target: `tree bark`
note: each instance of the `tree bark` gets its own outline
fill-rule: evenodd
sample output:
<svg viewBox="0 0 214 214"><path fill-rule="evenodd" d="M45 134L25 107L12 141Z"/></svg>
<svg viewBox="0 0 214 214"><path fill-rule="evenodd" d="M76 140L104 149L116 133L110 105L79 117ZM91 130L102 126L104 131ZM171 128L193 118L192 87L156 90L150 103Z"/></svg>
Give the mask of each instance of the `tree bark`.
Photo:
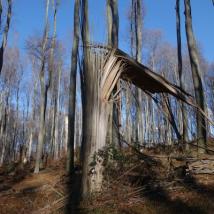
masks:
<svg viewBox="0 0 214 214"><path fill-rule="evenodd" d="M117 0L107 0L107 12L108 32L108 45L114 48L117 48L118 46L118 37L119 21L118 8L118 4ZM120 144L119 134L120 118L120 106L121 104L119 100L116 104L114 101L112 108L112 111L110 115L109 124L110 125L109 130L109 140L111 144L122 146ZM113 92L113 94L116 93L119 88L119 83L118 83Z"/></svg>
<svg viewBox="0 0 214 214"><path fill-rule="evenodd" d="M197 105L204 111L205 111L205 104L204 91L202 81L202 75L199 63L199 58L198 54L195 40L193 32L192 22L191 9L190 0L184 0L185 8L185 22L186 34L188 46L190 61L192 73L193 82L195 94L195 97ZM197 111L196 119L197 121L197 137L198 145L201 147L197 150L201 153L205 153L206 151L207 141L207 137L206 122L202 115L201 115L199 111ZM204 149L200 148L202 147L206 149Z"/></svg>
<svg viewBox="0 0 214 214"><path fill-rule="evenodd" d="M3 65L3 61L4 51L6 47L7 43L7 39L10 26L12 11L12 0L7 0L8 4L8 9L7 16L6 25L4 29L3 38L2 44L0 50L0 76L1 74L1 73ZM0 10L1 13L2 10ZM1 6L0 8L1 9Z"/></svg>
<svg viewBox="0 0 214 214"><path fill-rule="evenodd" d="M182 89L186 89L185 88L182 77L182 73L183 73L182 69L183 65L182 60L182 47L181 36L181 32L180 25L181 27L180 20L180 0L176 0L176 24L177 42L177 53L178 65L178 69L177 67L178 73L180 86ZM187 119L185 109L185 105L182 103L180 103L181 107L182 117L182 139L183 143L186 143L188 141L187 128Z"/></svg>
<svg viewBox="0 0 214 214"><path fill-rule="evenodd" d="M76 96L76 84L77 64L78 47L79 41L79 18L80 2L79 0L75 0L74 13L74 32L73 43L72 54L71 63L72 61L70 76L69 100L68 115L68 136L67 141L68 139L67 146L67 164L66 168L68 173L72 173L74 166L74 146L75 126L75 116Z"/></svg>
<svg viewBox="0 0 214 214"><path fill-rule="evenodd" d="M39 136L37 148L36 157L36 161L35 166L34 173L38 173L40 169L40 163L42 155L44 142L45 138L45 127L46 113L47 97L48 87L46 86L45 79L45 65L46 61L45 52L48 36L48 22L49 4L49 0L47 0L46 3L46 12L45 25L43 38L42 45L42 54L43 54L41 63L40 74L39 72L40 86L41 95L40 106L40 117L39 132Z"/></svg>
<svg viewBox="0 0 214 214"><path fill-rule="evenodd" d="M113 46L111 47L117 48L118 46L118 37L119 21L118 8L118 4L117 0L107 0L107 12L108 30L108 45Z"/></svg>
<svg viewBox="0 0 214 214"><path fill-rule="evenodd" d="M106 142L107 129L108 119L110 111L110 107L108 102L104 102L101 98L101 86L100 69L102 68L102 64L104 60L104 55L101 53L97 54L97 53L90 49L89 42L89 36L88 13L88 0L82 0L82 26L83 54L83 81L84 85L83 96L84 101L83 110L83 133L82 156L83 167L82 182L82 187L81 196L85 198L90 195L90 194L101 190L102 183L103 179L103 171L102 158L96 153L105 146Z"/></svg>
<svg viewBox="0 0 214 214"><path fill-rule="evenodd" d="M135 24L136 42L136 60L139 62L141 62L142 58L142 18L142 0L135 0L134 3L134 8ZM136 93L135 95L137 99L138 103L138 104L136 107L137 111L136 122L136 142L141 142L142 144L143 136L143 127L142 108L142 92L141 90L136 88Z"/></svg>
<svg viewBox="0 0 214 214"><path fill-rule="evenodd" d="M54 158L56 161L59 157L60 152L59 151L60 146L59 143L60 142L59 139L59 110L60 98L61 76L61 68L59 65L58 72L58 79L57 90L56 107L56 115L55 126L54 143Z"/></svg>

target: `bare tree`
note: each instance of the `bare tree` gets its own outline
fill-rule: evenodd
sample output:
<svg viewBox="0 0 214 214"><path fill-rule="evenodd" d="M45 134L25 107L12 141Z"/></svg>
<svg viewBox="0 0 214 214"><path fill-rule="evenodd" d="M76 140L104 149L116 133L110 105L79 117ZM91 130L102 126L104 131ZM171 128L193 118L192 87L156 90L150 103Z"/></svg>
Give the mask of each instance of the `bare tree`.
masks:
<svg viewBox="0 0 214 214"><path fill-rule="evenodd" d="M194 85L195 97L197 105L204 111L205 111L205 104L204 91L202 81L202 75L200 67L199 58L198 51L197 53L197 48L193 32L192 21L190 0L184 0L185 10L185 22L186 34L188 46L190 61L192 73L193 83ZM199 111L197 111L196 120L197 118L197 133L198 145L200 146L199 151L200 153L204 153L206 151L207 137L206 123L205 118L201 115Z"/></svg>
<svg viewBox="0 0 214 214"><path fill-rule="evenodd" d="M98 55L96 51L105 51L103 50L95 49L95 51L93 49L89 44L89 35L88 12L88 0L82 0L81 14L82 26L81 24L83 47L83 64L82 83L84 83L82 94L82 98L84 99L83 106L83 115L82 136L83 134L82 153L83 170L82 177L82 189L81 193L82 197L86 197L92 193L101 190L102 183L103 179L103 171L104 167L102 164L102 159L97 154L101 148L102 150L106 143L107 128L109 115L110 111L110 107L108 102L104 102L101 96L102 89L101 88L102 83L102 79L100 75L104 59L104 54L98 52Z"/></svg>
<svg viewBox="0 0 214 214"><path fill-rule="evenodd" d="M43 146L45 137L45 124L46 114L47 96L48 88L45 82L45 71L46 57L45 52L47 44L48 36L48 22L49 4L49 0L47 0L46 3L46 9L45 26L44 31L41 48L42 52L42 55L40 69L39 77L40 81L41 98L40 105L40 119L39 136L38 143L37 147L36 160L35 166L34 173L38 173L40 169L40 164L43 150Z"/></svg>
<svg viewBox="0 0 214 214"><path fill-rule="evenodd" d="M119 24L118 5L118 1L116 0L107 0L107 6L106 4L107 9L107 13L108 33L108 45L114 48L118 48L118 36ZM112 143L116 145L120 144L119 134L118 129L119 131L120 121L120 106L121 104L119 100L118 102L114 102L112 107L113 107L110 117L109 123L110 127L109 130L109 139L110 143ZM119 82L118 84L115 88L113 93L116 93L118 88L119 88Z"/></svg>
<svg viewBox="0 0 214 214"><path fill-rule="evenodd" d="M58 112L59 108L59 96L60 92L61 72L61 65L62 63L57 64L55 61L54 57L54 53L56 46L56 37L57 25L56 27L57 21L57 15L59 3L59 0L52 0L52 4L54 12L53 30L53 34L51 44L49 62L49 66L48 70L49 74L49 78L48 80L47 87L52 86L52 97L54 101L53 119L52 128L53 126L52 137L52 141L54 158L55 160L58 159L58 153L59 155L58 148L58 128L59 116ZM53 77L53 74L54 70L57 70L57 79L56 83L52 81Z"/></svg>
<svg viewBox="0 0 214 214"><path fill-rule="evenodd" d="M12 13L12 0L7 0L8 4L7 18L5 28L4 27L3 39L2 44L0 50L0 75L2 70L3 64L3 62L4 50L7 44L7 39L10 26L11 19ZM2 6L0 2L0 15L2 12Z"/></svg>
<svg viewBox="0 0 214 214"><path fill-rule="evenodd" d="M181 40L180 17L180 0L176 0L176 24L177 42L177 51L178 67L178 71L180 87L185 90L182 77L182 57L182 44ZM182 138L183 142L187 142L187 121L185 109L185 105L182 103L181 102L182 120Z"/></svg>
<svg viewBox="0 0 214 214"><path fill-rule="evenodd" d="M69 100L68 113L69 111L68 120L68 141L67 146L68 144L67 157L67 172L71 173L73 171L74 161L74 143L75 123L75 108L76 102L75 104L76 94L76 84L77 64L78 45L79 43L79 10L80 2L79 0L75 0L74 13L74 27L73 44L72 53L71 64L70 80L69 95Z"/></svg>
<svg viewBox="0 0 214 214"><path fill-rule="evenodd" d="M107 12L108 30L108 44L113 47L116 48L118 47L118 37L119 21L118 8L118 4L117 0L107 0Z"/></svg>
<svg viewBox="0 0 214 214"><path fill-rule="evenodd" d="M21 91L21 82L23 79L23 69L22 65L20 61L19 50L16 48L7 48L5 52L4 68L2 72L0 84L1 91L0 94L0 152L1 156L0 159L0 163L3 164L5 160L9 162L15 160L17 151L16 149L19 141L19 145L23 145L25 142L22 134L23 126L23 122L20 111L19 107L19 103Z"/></svg>
<svg viewBox="0 0 214 214"><path fill-rule="evenodd" d="M133 48L135 47L135 59L139 62L141 62L142 58L142 29L143 25L142 20L143 20L142 7L142 0L132 0L132 10L131 14L132 14L131 20L132 24L131 24L133 32L136 35L132 36L132 38L134 37L135 44ZM142 108L142 91L139 89L135 88L135 96L137 100L136 109L136 115L135 128L136 142L142 142L143 140L143 127Z"/></svg>

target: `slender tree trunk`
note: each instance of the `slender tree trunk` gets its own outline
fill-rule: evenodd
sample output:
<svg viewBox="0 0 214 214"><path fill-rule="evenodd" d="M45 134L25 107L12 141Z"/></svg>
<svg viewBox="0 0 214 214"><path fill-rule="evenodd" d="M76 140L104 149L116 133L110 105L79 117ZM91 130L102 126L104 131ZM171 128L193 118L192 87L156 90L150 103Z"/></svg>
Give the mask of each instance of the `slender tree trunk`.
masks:
<svg viewBox="0 0 214 214"><path fill-rule="evenodd" d="M45 137L45 129L46 111L46 100L45 85L44 80L42 77L40 80L41 99L40 102L40 114L39 131L39 135L37 148L36 157L36 161L35 166L34 173L38 173L40 169L40 164L42 156L43 148Z"/></svg>
<svg viewBox="0 0 214 214"><path fill-rule="evenodd" d="M46 12L45 25L43 38L42 47L43 56L41 64L40 73L39 75L40 81L41 98L40 103L40 117L39 136L37 148L36 157L36 161L35 166L34 173L38 173L40 168L40 163L42 155L44 142L45 138L45 124L46 114L47 96L48 88L45 83L45 65L46 61L45 52L47 42L48 34L48 20L49 4L49 0L47 0L46 3Z"/></svg>
<svg viewBox="0 0 214 214"><path fill-rule="evenodd" d="M107 11L108 31L108 45L114 48L118 48L118 37L119 21L118 8L118 4L117 0L107 0ZM120 106L121 104L119 100L116 104L115 101L113 104L112 111L110 115L109 124L110 124L109 131L110 143L112 143L115 145L120 145L119 126L121 125L119 124L120 118ZM115 88L113 93L116 93L120 86L119 84L119 82Z"/></svg>
<svg viewBox="0 0 214 214"><path fill-rule="evenodd" d="M142 18L143 20L142 13L142 0L134 0L134 10L135 22L136 44L136 60L139 62L141 62L142 58ZM142 142L143 138L143 127L142 108L142 92L140 89L136 88L136 93L135 95L137 99L138 103L138 104L136 107L137 111L136 120L136 141L138 142Z"/></svg>
<svg viewBox="0 0 214 214"><path fill-rule="evenodd" d="M82 37L84 57L83 60L83 65L84 81L85 79L84 86L84 91L82 91L82 97L84 105L83 106L83 133L82 154L83 171L82 178L82 190L81 194L83 198L87 197L89 193L90 194L91 190L90 181L88 177L90 160L91 150L91 143L92 139L89 139L93 137L94 136L87 136L92 133L92 129L91 131L88 122L92 119L92 115L90 115L89 102L89 97L87 93L87 88L89 87L89 89L88 93L89 93L93 90L89 86L90 80L89 69L89 64L88 60L89 56L89 51L87 47L89 40L89 33L88 12L88 0L82 0L82 10L81 14L82 18Z"/></svg>
<svg viewBox="0 0 214 214"><path fill-rule="evenodd" d="M56 95L55 96L54 92L52 92L53 94L52 100L53 104L52 103L53 107L50 109L49 114L50 116L52 113L52 121L51 134L50 149L52 157L54 158L54 142L55 138L56 120ZM52 90L54 90L53 88Z"/></svg>
<svg viewBox="0 0 214 214"><path fill-rule="evenodd" d="M3 12L2 5L2 1L0 0L0 31L1 29L2 25L1 27L2 21L2 10Z"/></svg>
<svg viewBox="0 0 214 214"><path fill-rule="evenodd" d="M60 96L60 90L61 84L60 86L61 80L61 69L59 66L58 71L58 81L57 88L58 86L57 92L56 109L56 117L55 126L54 143L54 158L56 161L59 157L59 146L60 148L59 141L60 143L59 138L59 112Z"/></svg>
<svg viewBox="0 0 214 214"><path fill-rule="evenodd" d="M68 127L68 117L69 116L65 115L64 120L64 144L63 142L64 146L64 153L67 154L67 149L68 145L67 147L68 141L68 130L69 132Z"/></svg>
<svg viewBox="0 0 214 214"><path fill-rule="evenodd" d="M118 39L119 21L118 8L118 4L117 0L107 0L107 12L108 30L108 45L112 46L113 48L117 48L118 46Z"/></svg>
<svg viewBox="0 0 214 214"><path fill-rule="evenodd" d="M0 166L2 166L4 162L6 150L7 143L8 127L10 111L9 100L10 92L5 96L7 96L6 99L6 105L4 111L5 111L4 116L3 126L1 131L2 133L1 132L2 139L1 137L2 144L2 148L0 160Z"/></svg>
<svg viewBox="0 0 214 214"><path fill-rule="evenodd" d="M56 125L57 105L57 100L56 95L54 92L55 88L54 85L52 85L52 78L54 70L54 52L56 44L56 37L57 19L57 14L59 2L58 0L56 2L53 0L52 0L52 4L54 12L53 30L53 35L51 43L50 57L49 60L49 77L47 85L48 89L51 85L52 87L52 91L53 97L52 96L53 102L53 115L51 131L51 152L53 156L54 160L55 158L55 147L54 143L57 141L55 141Z"/></svg>
<svg viewBox="0 0 214 214"><path fill-rule="evenodd" d="M7 39L10 26L12 11L12 0L7 0L8 4L8 9L7 16L6 25L4 29L3 38L2 44L0 50L0 76L1 74L1 73L3 65L3 61L4 51L6 47L7 43ZM0 6L0 12L2 11Z"/></svg>
<svg viewBox="0 0 214 214"><path fill-rule="evenodd" d="M27 157L27 159L30 163L31 154L32 150L33 138L34 138L35 122L34 123L35 119L35 103L36 93L37 83L38 83L37 79L35 79L34 84L33 90L32 105L32 116L31 121L32 119L31 123L30 134L28 148Z"/></svg>
<svg viewBox="0 0 214 214"><path fill-rule="evenodd" d="M204 91L202 81L202 75L199 62L199 58L197 50L196 43L193 32L192 23L191 9L190 0L184 0L185 6L185 20L186 34L187 40L190 59L194 89L195 93L195 97L197 105L204 111L205 111L205 104ZM199 146L204 148L205 149L200 148L198 149L200 153L204 153L206 152L207 142L207 137L206 122L204 118L200 113L198 110L197 113L196 117L197 123L197 134L198 144Z"/></svg>
<svg viewBox="0 0 214 214"><path fill-rule="evenodd" d="M130 91L129 87L127 87L126 92L126 127L125 125L126 131L126 141L129 143L131 143L131 126L132 128L130 116L131 112L130 114L131 103L130 96L131 98Z"/></svg>
<svg viewBox="0 0 214 214"><path fill-rule="evenodd" d="M177 42L177 51L178 67L178 71L180 87L183 89L185 89L185 88L182 77L182 73L183 73L182 69L183 65L182 60L182 47L181 36L181 32L180 25L181 27L180 20L180 0L176 0L176 24ZM182 117L182 139L183 143L186 143L188 141L187 134L187 121L185 109L185 105L182 103L180 103L181 107Z"/></svg>
<svg viewBox="0 0 214 214"><path fill-rule="evenodd" d="M13 129L13 136L12 149L14 148L17 142L18 126L17 128L18 124L17 125L19 118L19 87L17 88L16 97L16 120L14 120ZM13 151L14 152L13 156L15 161L15 151Z"/></svg>
<svg viewBox="0 0 214 214"><path fill-rule="evenodd" d="M73 41L72 56L71 60L72 62L70 76L69 100L68 113L68 139L67 148L68 146L67 153L67 164L66 169L67 167L67 172L70 173L73 171L74 165L74 148L75 120L75 116L76 96L76 84L77 64L78 47L79 41L79 26L80 28L79 21L79 20L80 0L75 0L74 13L74 34Z"/></svg>

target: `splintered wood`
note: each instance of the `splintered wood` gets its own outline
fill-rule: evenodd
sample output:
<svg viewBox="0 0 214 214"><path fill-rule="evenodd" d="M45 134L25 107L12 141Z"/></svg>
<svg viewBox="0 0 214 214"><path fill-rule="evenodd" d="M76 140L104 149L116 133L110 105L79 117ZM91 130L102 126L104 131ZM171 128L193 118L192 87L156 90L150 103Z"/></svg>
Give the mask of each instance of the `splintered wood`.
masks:
<svg viewBox="0 0 214 214"><path fill-rule="evenodd" d="M100 86L101 94L101 100L104 102L109 102L112 92L120 78L125 81L132 84L141 89L147 93L167 93L184 102L194 108L204 116L210 124L214 126L214 124L200 107L193 102L192 96L185 91L181 88L171 83L163 77L153 71L147 67L139 63L124 52L119 49L113 49L109 51L109 52L105 60L101 74L101 82Z"/></svg>
<svg viewBox="0 0 214 214"><path fill-rule="evenodd" d="M108 101L113 90L119 79L120 78L135 85L143 90L147 92L154 93L168 93L181 100L189 104L191 103L191 96L187 93L177 86L171 83L161 76L157 74L152 71L147 67L139 63L130 57L125 53L118 49L113 49L108 55L103 68L103 74L101 83L102 97L103 100Z"/></svg>
<svg viewBox="0 0 214 214"><path fill-rule="evenodd" d="M139 63L128 55L122 51L118 49L112 49L107 56L103 67L101 83L100 88L101 86L101 99L104 101L109 101L112 92L117 83L120 78L125 81L131 83L137 87L141 89L147 93L166 93L170 94L180 100L195 108L212 124L214 123L209 119L203 110L194 103L192 96L179 87L171 83L164 78L147 67Z"/></svg>

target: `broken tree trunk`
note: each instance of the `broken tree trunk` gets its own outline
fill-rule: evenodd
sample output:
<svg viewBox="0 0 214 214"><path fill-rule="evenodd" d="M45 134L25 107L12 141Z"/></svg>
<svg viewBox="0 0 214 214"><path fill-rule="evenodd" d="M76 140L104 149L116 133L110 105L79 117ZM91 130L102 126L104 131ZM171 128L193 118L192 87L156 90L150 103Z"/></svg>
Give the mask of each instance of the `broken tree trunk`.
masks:
<svg viewBox="0 0 214 214"><path fill-rule="evenodd" d="M192 96L176 85L171 83L164 78L147 67L139 63L135 60L122 51L118 49L111 50L106 58L103 70L103 74L101 82L101 91L102 95L101 96L104 101L110 101L110 96L115 86L120 78L128 82L133 84L139 88L147 93L166 93L171 95L189 105L193 107L202 115L209 121L209 123L213 125L213 123L207 116L203 110L198 105L193 102Z"/></svg>
<svg viewBox="0 0 214 214"><path fill-rule="evenodd" d="M82 133L83 131L82 156L83 167L82 174L82 189L81 196L84 198L88 197L92 192L100 191L102 183L103 177L103 168L102 161L98 156L94 155L101 149L105 146L108 127L108 121L110 110L110 102L104 102L101 98L101 80L103 75L102 71L104 58L106 51L105 49L99 49L93 48L88 46L89 40L88 5L88 0L82 0L81 9L82 26L81 27L82 31L83 51L83 65L82 80L83 86L82 97L84 105L83 106L83 126Z"/></svg>

